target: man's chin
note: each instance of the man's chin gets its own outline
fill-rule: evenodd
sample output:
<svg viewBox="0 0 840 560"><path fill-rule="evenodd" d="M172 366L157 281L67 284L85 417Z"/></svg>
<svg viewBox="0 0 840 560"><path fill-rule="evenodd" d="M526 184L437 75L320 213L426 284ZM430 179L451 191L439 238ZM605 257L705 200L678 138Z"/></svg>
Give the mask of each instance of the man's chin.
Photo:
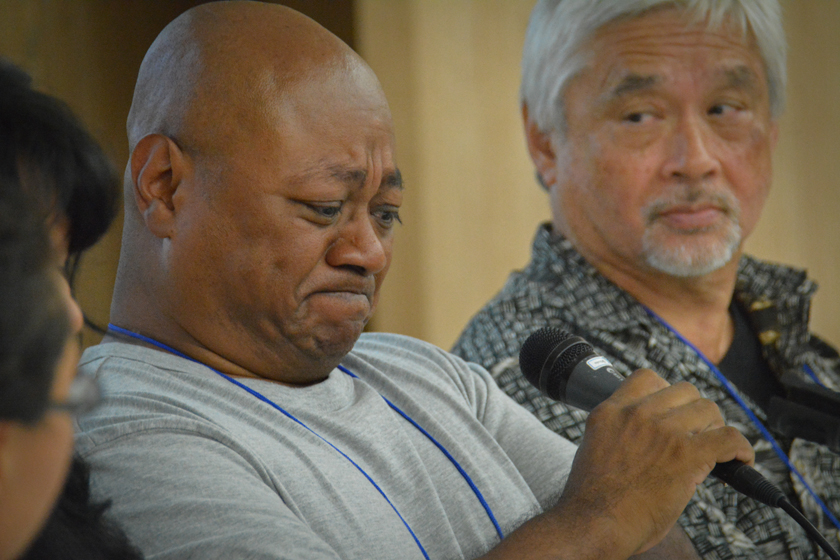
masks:
<svg viewBox="0 0 840 560"><path fill-rule="evenodd" d="M740 228L736 224L725 232L701 232L679 236L667 235L662 238L649 229L643 239L643 256L647 264L654 269L671 276L689 278L704 276L722 268L731 262L738 253L741 241Z"/></svg>
<svg viewBox="0 0 840 560"><path fill-rule="evenodd" d="M730 263L734 255L734 251L726 247L726 250L713 252L693 251L680 249L669 251L661 251L646 253L645 258L648 265L658 271L675 277L690 278L701 277L716 271Z"/></svg>
<svg viewBox="0 0 840 560"><path fill-rule="evenodd" d="M342 324L325 326L318 331L314 338L316 351L326 356L339 360L349 353L362 333L367 320L349 321Z"/></svg>

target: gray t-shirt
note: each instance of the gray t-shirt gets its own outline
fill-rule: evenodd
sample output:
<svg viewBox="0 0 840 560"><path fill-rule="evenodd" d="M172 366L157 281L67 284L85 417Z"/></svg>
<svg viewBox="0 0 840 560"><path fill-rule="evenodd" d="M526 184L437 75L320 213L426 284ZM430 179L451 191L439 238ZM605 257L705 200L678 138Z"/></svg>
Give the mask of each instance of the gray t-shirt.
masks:
<svg viewBox="0 0 840 560"><path fill-rule="evenodd" d="M390 407L383 396L404 412L452 455L480 491L505 534L553 503L564 485L576 449L503 394L486 371L426 343L399 335L365 334L341 364L359 378L335 369L323 383L297 389L258 379L237 379L287 412L292 418L205 367L162 351L121 343L103 344L86 350L80 365L83 372L98 375L106 393L105 405L80 421L77 448L92 465L94 497L113 499L112 513L149 558L396 559L423 558L408 525L431 558L471 558L482 554L499 542L496 530L467 480L431 439Z"/></svg>

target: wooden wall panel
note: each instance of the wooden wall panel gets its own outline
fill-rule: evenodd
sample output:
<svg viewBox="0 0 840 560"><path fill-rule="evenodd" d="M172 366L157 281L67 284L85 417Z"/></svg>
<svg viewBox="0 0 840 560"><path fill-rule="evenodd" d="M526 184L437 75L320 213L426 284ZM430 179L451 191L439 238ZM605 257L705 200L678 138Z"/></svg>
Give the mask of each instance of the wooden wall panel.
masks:
<svg viewBox="0 0 840 560"><path fill-rule="evenodd" d="M404 168L407 185L405 220L392 270L385 286L373 328L410 334L448 348L474 312L500 289L510 270L520 267L529 259L530 242L538 222L549 217L547 199L534 182L532 167L526 153L518 112L519 60L527 17L535 0L357 0L357 35L359 48L381 79L395 115L399 164ZM781 122L781 138L775 158L774 186L763 217L746 248L758 257L806 268L821 284L813 313L813 328L830 341L840 344L840 232L840 103L840 2L833 0L783 0L790 49L787 111Z"/></svg>
<svg viewBox="0 0 840 560"><path fill-rule="evenodd" d="M536 224L549 216L546 194L537 186L521 135L518 105L518 60L531 3L519 0L449 1L407 0L402 2L357 0L358 43L360 51L380 77L396 119L398 160L406 179L406 198L395 258L373 325L376 329L410 334L448 348L467 321L493 293L500 289L511 268L525 265ZM400 33L381 33L398 26Z"/></svg>
<svg viewBox="0 0 840 560"><path fill-rule="evenodd" d="M763 258L804 268L820 285L812 310L812 329L836 346L840 345L840 102L840 2L829 0L785 0L783 4L789 48L788 63L788 104L780 123L780 138L774 161L774 185L758 227L747 243L747 250Z"/></svg>
<svg viewBox="0 0 840 560"><path fill-rule="evenodd" d="M136 74L145 51L162 27L186 8L196 3L187 1L157 2L94 0L75 1L65 0L8 0L0 3L0 21L4 22L0 34L0 54L21 66L32 75L35 87L58 97L68 103L109 155L120 177L127 161L125 121L130 105ZM119 251L122 215L105 237L84 256L75 289L76 296L87 316L101 326L107 323ZM95 332L85 330L85 344L91 344L100 338Z"/></svg>
<svg viewBox="0 0 840 560"><path fill-rule="evenodd" d="M536 224L549 216L546 196L535 184L522 137L517 98L520 50L532 0L289 0L290 5L306 11L358 48L380 77L394 113L397 132L398 160L407 180L404 225L399 233L394 262L371 328L411 334L448 348L471 315L501 287L510 270L525 265ZM759 257L804 267L822 284L813 313L815 330L840 344L840 198L837 187L840 163L840 71L840 3L833 0L783 0L790 48L788 102L775 162L774 187L760 225L748 243L748 249ZM145 51L162 26L198 0L6 0L0 3L0 53L32 72L37 86L67 101L104 146L120 171L126 163L124 126L137 69ZM106 322L119 245L119 225L86 257L77 293L87 313L100 323Z"/></svg>

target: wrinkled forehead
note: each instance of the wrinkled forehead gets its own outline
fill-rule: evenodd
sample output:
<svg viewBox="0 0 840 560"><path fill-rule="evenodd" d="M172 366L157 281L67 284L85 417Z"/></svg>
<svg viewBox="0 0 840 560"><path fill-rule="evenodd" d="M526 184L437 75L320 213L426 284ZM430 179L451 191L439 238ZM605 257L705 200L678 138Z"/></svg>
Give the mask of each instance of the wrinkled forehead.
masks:
<svg viewBox="0 0 840 560"><path fill-rule="evenodd" d="M356 179L363 174L369 180L379 183L397 176L393 124L387 103L376 78L364 63L351 58L290 74L273 71L269 65L252 74L247 93L221 108L224 117L203 120L204 125L214 132L201 135L207 140L191 154L203 184L222 188L227 184L288 184L310 184L313 177L319 178L315 183L332 182L346 184L348 176ZM250 177L248 181L232 181L233 176L241 178Z"/></svg>
<svg viewBox="0 0 840 560"><path fill-rule="evenodd" d="M695 19L684 11L668 8L650 11L639 17L615 20L595 33L587 44L584 69L599 68L608 72L610 79L626 81L619 89L628 91L651 85L669 77L634 73L628 67L656 69L661 64L674 64L696 69L704 68L713 74L710 79L735 84L749 84L756 88L766 88L766 70L753 34L725 21L714 23Z"/></svg>
<svg viewBox="0 0 840 560"><path fill-rule="evenodd" d="M379 83L372 71L362 61L347 57L312 71L307 70L290 77L285 87L276 87L272 83L265 91L265 97L270 102L275 99L278 109L321 122L338 121L356 114L363 114L368 118L377 119L386 125L391 126L391 117L388 105Z"/></svg>

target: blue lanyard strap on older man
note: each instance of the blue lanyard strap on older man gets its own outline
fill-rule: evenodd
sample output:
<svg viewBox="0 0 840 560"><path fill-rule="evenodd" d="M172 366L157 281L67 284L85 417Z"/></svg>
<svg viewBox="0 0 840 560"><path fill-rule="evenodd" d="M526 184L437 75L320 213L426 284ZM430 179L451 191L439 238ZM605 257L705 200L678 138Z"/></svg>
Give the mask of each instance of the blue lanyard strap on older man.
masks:
<svg viewBox="0 0 840 560"><path fill-rule="evenodd" d="M669 324L650 309L645 308L648 314L659 322L671 332L682 342L694 351L713 373L730 395L743 410L762 435L770 444L773 450L786 466L800 481L834 526L840 531L840 523L836 517L798 470L772 435L746 403L738 394L734 386L723 374L718 367L714 364L694 345ZM810 376L815 377L813 372L806 371Z"/></svg>

